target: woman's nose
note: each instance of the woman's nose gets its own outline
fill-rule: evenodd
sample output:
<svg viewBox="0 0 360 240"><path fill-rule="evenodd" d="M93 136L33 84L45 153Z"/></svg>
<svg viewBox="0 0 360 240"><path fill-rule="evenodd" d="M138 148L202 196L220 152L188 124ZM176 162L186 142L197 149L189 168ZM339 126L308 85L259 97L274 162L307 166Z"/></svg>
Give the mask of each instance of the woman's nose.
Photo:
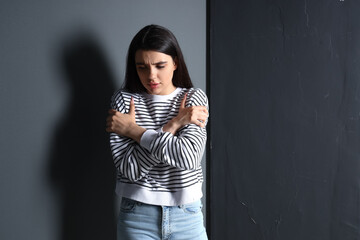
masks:
<svg viewBox="0 0 360 240"><path fill-rule="evenodd" d="M149 75L149 79L155 79L156 77L156 70L154 68L150 68Z"/></svg>

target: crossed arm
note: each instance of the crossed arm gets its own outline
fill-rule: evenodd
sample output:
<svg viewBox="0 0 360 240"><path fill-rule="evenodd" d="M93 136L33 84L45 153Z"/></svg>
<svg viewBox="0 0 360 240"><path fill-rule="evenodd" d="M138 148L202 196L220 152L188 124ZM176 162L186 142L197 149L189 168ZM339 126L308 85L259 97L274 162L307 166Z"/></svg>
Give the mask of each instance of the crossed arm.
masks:
<svg viewBox="0 0 360 240"><path fill-rule="evenodd" d="M143 134L148 130L136 124L135 117L135 107L134 100L131 98L129 111L128 114L113 110L109 110L109 115L107 118L107 126L106 131L111 133L110 138L111 147L115 164L121 175L134 182L144 177L156 164L163 163L178 168L192 170L200 166L201 157L205 146L206 138L206 133L205 126L208 116L208 111L206 106L195 106L185 107L187 96L186 94L181 102L177 116L172 119L162 127L163 133L158 133L153 130L147 133L156 135L154 139L149 146L140 145ZM207 99L204 103L207 103Z"/></svg>
<svg viewBox="0 0 360 240"><path fill-rule="evenodd" d="M130 104L130 110L128 114L124 114L117 111L113 109L109 110L109 115L107 119L107 125L106 132L113 132L119 135L127 137L132 139L139 143L140 143L141 138L146 129L136 124L135 117L135 105L132 97ZM205 123L208 117L208 109L204 106L197 106L185 107L187 95L185 95L181 102L178 115L171 120L163 126L163 131L172 133L174 135L182 127L188 124L194 124L200 127L205 128Z"/></svg>

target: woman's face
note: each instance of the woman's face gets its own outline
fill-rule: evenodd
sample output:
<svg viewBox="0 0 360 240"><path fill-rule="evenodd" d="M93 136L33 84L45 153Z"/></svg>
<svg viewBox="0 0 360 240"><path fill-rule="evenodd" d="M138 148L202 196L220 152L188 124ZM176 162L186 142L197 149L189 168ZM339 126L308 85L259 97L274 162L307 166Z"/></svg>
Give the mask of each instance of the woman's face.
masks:
<svg viewBox="0 0 360 240"><path fill-rule="evenodd" d="M135 62L138 75L142 84L146 89L149 94L160 95L167 95L173 92L176 88L172 82L173 74L177 67L177 63L175 62L171 56L160 52L149 50L138 50L135 55Z"/></svg>

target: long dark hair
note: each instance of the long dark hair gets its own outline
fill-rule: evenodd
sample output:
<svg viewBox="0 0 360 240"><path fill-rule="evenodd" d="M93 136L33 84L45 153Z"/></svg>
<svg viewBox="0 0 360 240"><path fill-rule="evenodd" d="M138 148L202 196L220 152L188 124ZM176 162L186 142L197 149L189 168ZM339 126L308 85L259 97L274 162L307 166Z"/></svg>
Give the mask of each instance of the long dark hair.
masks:
<svg viewBox="0 0 360 240"><path fill-rule="evenodd" d="M135 54L137 50L150 50L160 52L171 56L175 62L175 58L177 62L177 68L174 72L172 81L174 86L177 87L189 88L193 87L180 47L175 37L171 31L161 26L157 25L148 25L143 28L135 35L130 44L127 57L127 61L125 79L124 83L123 88L131 92L139 93L142 92L146 92L145 88L142 84L139 78L136 70L135 59Z"/></svg>

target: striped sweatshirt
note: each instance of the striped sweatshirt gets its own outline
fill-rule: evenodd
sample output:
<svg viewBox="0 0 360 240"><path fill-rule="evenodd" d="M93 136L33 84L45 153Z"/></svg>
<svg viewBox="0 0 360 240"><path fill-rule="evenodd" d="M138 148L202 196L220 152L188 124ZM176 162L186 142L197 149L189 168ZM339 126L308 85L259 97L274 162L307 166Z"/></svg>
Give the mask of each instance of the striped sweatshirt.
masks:
<svg viewBox="0 0 360 240"><path fill-rule="evenodd" d="M203 177L201 165L201 161L205 148L207 135L206 129L193 124L186 125L179 129L175 135L168 132L163 132L162 128L166 123L177 115L182 100L187 92L186 107L202 105L208 107L208 100L203 90L197 89L178 88L169 95L152 95L145 93L132 93L122 90L117 91L112 98L111 108L123 113L129 112L131 98L133 95L135 106L135 118L138 125L146 129L140 140L140 144L129 138L112 133L110 135L110 144L114 162L118 173L117 178L116 193L121 197L125 197L149 204L155 205L174 206L193 202L202 198L202 187Z"/></svg>

